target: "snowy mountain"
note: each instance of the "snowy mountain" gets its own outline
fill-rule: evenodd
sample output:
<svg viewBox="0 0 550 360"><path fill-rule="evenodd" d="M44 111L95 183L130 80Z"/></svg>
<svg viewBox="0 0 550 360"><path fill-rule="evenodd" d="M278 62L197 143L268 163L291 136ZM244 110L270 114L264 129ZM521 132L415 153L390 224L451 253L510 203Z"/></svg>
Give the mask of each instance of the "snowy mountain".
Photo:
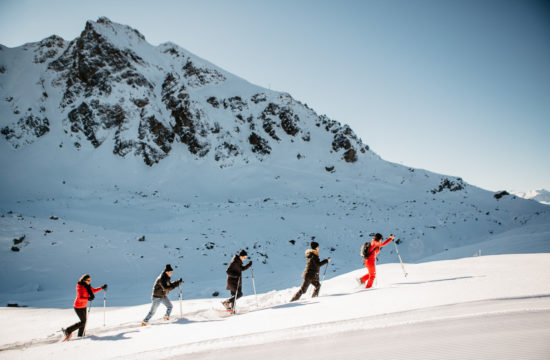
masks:
<svg viewBox="0 0 550 360"><path fill-rule="evenodd" d="M114 23L104 17L96 22L88 22L80 37L68 42L54 35L39 42L12 49L2 47L0 53L2 116L1 135L15 148L25 147L52 132L57 135L61 130L63 137L56 136L59 144L77 149L84 147L109 147L114 154L123 157L132 154L140 157L148 165L156 164L171 153L174 148L185 147L189 157L213 159L222 166L254 157L261 159L295 142L293 156L304 157L310 155L312 147L305 146L312 138L322 140L323 146L315 146L316 156L326 156L332 152L349 162L355 162L358 156L368 151L350 128L316 113L287 94L270 91L253 85L193 55L171 42L155 47L147 43L143 35L130 27Z"/></svg>
<svg viewBox="0 0 550 360"><path fill-rule="evenodd" d="M0 47L0 169L0 277L0 304L66 307L72 303L75 281L83 273L92 273L95 282L109 283L111 304L123 306L148 303L153 280L168 262L176 267L175 276L184 278L185 298L225 296L225 269L234 252L247 247L258 279L258 291L284 290L300 282L305 250L313 238L321 244L321 257L332 256L327 278L353 271L360 265L359 249L373 232L397 235L400 254L406 262L463 258L465 248L469 255L550 251L550 211L547 206L500 192L496 194L471 186L459 178L385 162L362 142L349 127L322 115L284 93L257 87L170 43L153 46L135 29L101 18L96 22L89 21L79 37L69 42L55 36L16 48ZM541 242L536 246L494 246L509 234L530 234ZM379 263L396 262L393 244L380 252ZM247 295L253 290L248 280L243 288Z"/></svg>
<svg viewBox="0 0 550 360"><path fill-rule="evenodd" d="M534 190L527 192L522 192L512 191L511 193L522 198L534 200L546 205L550 205L550 192L544 189L540 189L538 190Z"/></svg>

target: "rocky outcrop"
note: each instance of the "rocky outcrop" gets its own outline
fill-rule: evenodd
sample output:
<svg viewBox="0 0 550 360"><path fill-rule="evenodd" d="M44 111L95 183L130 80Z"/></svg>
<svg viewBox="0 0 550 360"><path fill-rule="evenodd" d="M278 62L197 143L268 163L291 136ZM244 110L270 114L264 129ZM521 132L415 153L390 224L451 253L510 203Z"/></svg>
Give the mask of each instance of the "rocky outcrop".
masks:
<svg viewBox="0 0 550 360"><path fill-rule="evenodd" d="M200 112L192 112L189 94L185 92L185 86L176 81L178 76L171 73L166 76L162 86L162 100L166 107L170 112L175 123L173 130L179 141L187 145L189 151L193 154L203 157L209 152L210 148L209 144L204 138L208 133L208 129L201 121L201 117Z"/></svg>
<svg viewBox="0 0 550 360"><path fill-rule="evenodd" d="M110 95L114 85L124 83L130 86L135 86L153 89L153 85L137 70L136 65L144 65L143 59L130 49L122 49L118 48L96 30L95 26L92 22L88 22L80 37L72 41L60 57L49 64L50 69L59 72L58 84L65 82L65 89L61 106L66 107L74 103L79 96L90 97L95 96L100 97Z"/></svg>
<svg viewBox="0 0 550 360"><path fill-rule="evenodd" d="M32 115L26 115L28 116L21 117L14 126L4 126L0 131L3 136L14 145L15 149L21 147L17 141L26 138L24 137L37 138L43 136L50 131L50 123L47 117L40 117ZM28 140L24 140L24 143L31 143Z"/></svg>

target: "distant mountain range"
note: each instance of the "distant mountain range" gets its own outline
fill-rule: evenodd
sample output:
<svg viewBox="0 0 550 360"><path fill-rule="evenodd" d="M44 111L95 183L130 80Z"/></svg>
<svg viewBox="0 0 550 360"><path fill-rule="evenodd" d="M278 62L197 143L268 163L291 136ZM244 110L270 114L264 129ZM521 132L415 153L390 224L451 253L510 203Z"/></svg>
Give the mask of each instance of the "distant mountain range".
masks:
<svg viewBox="0 0 550 360"><path fill-rule="evenodd" d="M550 205L550 192L544 189L540 189L538 190L534 190L527 192L520 192L512 191L513 194L520 197L537 201L543 204Z"/></svg>

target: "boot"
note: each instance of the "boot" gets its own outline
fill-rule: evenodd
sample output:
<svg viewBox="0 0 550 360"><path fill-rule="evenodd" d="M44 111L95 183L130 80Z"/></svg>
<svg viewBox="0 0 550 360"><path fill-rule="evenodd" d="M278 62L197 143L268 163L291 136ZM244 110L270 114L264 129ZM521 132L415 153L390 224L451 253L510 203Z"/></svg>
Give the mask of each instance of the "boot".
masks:
<svg viewBox="0 0 550 360"><path fill-rule="evenodd" d="M297 292L290 301L291 302L297 301L301 296L302 295L301 292Z"/></svg>

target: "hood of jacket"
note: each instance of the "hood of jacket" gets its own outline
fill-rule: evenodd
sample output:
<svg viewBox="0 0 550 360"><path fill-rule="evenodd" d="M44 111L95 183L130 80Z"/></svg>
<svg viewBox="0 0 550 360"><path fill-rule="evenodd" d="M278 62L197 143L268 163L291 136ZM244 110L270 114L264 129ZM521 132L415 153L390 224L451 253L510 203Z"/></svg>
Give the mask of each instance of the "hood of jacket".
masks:
<svg viewBox="0 0 550 360"><path fill-rule="evenodd" d="M305 252L306 259L307 258L311 258L309 257L315 256L319 257L319 251L317 250L311 249L307 249Z"/></svg>

